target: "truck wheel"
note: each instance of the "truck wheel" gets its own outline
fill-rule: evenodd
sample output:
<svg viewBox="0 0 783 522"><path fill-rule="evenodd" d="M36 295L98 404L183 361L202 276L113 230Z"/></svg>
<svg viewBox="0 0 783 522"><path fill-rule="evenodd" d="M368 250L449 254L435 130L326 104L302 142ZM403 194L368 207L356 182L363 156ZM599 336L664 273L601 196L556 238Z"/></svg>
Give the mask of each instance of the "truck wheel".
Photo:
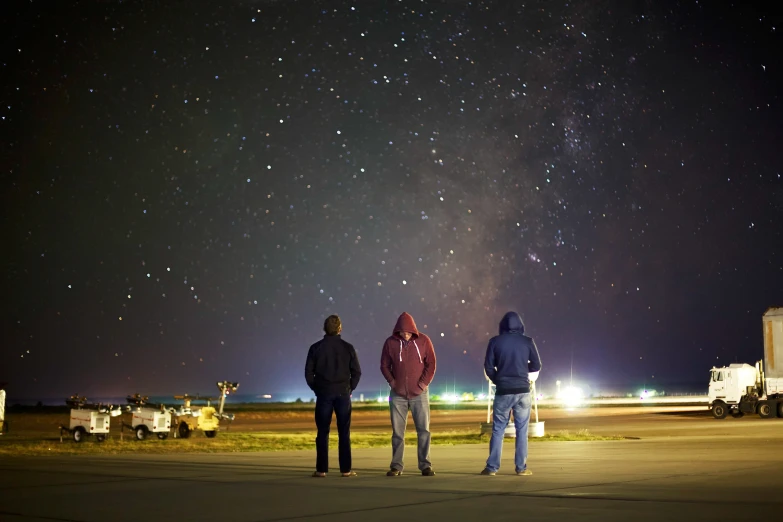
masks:
<svg viewBox="0 0 783 522"><path fill-rule="evenodd" d="M157 437L161 440L165 440L167 439L169 434L164 432L159 432L158 434L157 432Z"/></svg>
<svg viewBox="0 0 783 522"><path fill-rule="evenodd" d="M778 405L778 416L779 418L783 418L783 402L779 402Z"/></svg>
<svg viewBox="0 0 783 522"><path fill-rule="evenodd" d="M728 412L728 407L724 401L716 400L712 405L711 410L714 418L719 419L723 419L727 416Z"/></svg>
<svg viewBox="0 0 783 522"><path fill-rule="evenodd" d="M738 409L736 409L731 411L731 416L734 418L741 418L744 416L744 412L743 412Z"/></svg>
<svg viewBox="0 0 783 522"><path fill-rule="evenodd" d="M83 427L78 427L73 430L72 434L74 441L74 442L79 443L83 441L85 435L85 431Z"/></svg>
<svg viewBox="0 0 783 522"><path fill-rule="evenodd" d="M147 427L144 425L140 425L135 428L135 433L137 440L142 441L146 439L147 435Z"/></svg>
<svg viewBox="0 0 783 522"><path fill-rule="evenodd" d="M189 438L191 431L188 424L185 422L180 422L179 426L178 427L178 431L179 437L185 439Z"/></svg>
<svg viewBox="0 0 783 522"><path fill-rule="evenodd" d="M207 438L213 438L217 435L217 431L206 431L204 432Z"/></svg>
<svg viewBox="0 0 783 522"><path fill-rule="evenodd" d="M99 442L104 442L106 439L106 435L104 434L96 434L96 441Z"/></svg>
<svg viewBox="0 0 783 522"><path fill-rule="evenodd" d="M761 418L768 418L772 417L772 409L771 405L767 402L760 402L758 406L758 413Z"/></svg>

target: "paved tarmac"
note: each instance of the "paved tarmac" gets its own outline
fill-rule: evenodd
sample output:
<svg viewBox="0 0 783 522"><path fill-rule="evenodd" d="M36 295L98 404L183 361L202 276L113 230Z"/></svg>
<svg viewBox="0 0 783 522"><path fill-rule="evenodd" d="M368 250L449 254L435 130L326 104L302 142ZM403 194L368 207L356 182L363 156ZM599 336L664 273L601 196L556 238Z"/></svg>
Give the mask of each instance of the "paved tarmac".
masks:
<svg viewBox="0 0 783 522"><path fill-rule="evenodd" d="M325 479L310 478L315 459L313 451L267 453L142 455L94 457L7 459L0 461L0 521L7 522L69 521L73 522L144 521L153 520L258 522L296 520L355 522L376 521L502 520L593 521L642 521L779 519L783 510L783 419L726 419L709 423L684 416L635 416L633 423L656 422L671 435L607 442L531 442L529 465L534 475L520 478L513 474L512 447L507 444L502 469L497 477L478 476L486 457L486 445L434 446L431 451L436 477L422 477L415 471L415 448L406 451L409 467L402 477L385 477L391 450L384 448L354 450L354 464L359 477L342 479L336 471Z"/></svg>

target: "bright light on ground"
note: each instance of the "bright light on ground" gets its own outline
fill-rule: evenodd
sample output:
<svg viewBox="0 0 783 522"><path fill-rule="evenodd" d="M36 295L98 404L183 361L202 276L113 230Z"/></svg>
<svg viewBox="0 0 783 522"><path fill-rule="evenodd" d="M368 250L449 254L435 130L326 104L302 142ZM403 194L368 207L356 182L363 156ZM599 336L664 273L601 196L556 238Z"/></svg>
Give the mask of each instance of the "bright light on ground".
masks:
<svg viewBox="0 0 783 522"><path fill-rule="evenodd" d="M461 399L461 394L455 393L446 393L441 396L441 400L447 402L455 403L460 401Z"/></svg>
<svg viewBox="0 0 783 522"><path fill-rule="evenodd" d="M641 400L644 400L657 395L656 391L654 390L648 390L646 389L641 391L639 395Z"/></svg>
<svg viewBox="0 0 783 522"><path fill-rule="evenodd" d="M584 392L581 388L574 386L567 386L556 398L559 400L566 406L571 408L578 407L583 401L585 396Z"/></svg>

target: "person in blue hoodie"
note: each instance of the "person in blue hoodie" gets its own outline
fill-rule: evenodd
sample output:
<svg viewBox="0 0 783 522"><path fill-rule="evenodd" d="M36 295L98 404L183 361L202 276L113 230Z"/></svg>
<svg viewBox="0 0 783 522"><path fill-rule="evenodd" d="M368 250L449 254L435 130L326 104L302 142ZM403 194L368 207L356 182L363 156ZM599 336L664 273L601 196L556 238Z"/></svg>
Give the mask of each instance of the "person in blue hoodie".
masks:
<svg viewBox="0 0 783 522"><path fill-rule="evenodd" d="M484 365L486 376L496 387L493 408L493 423L489 457L481 475L494 476L500 468L504 433L508 425L511 412L513 411L516 435L515 446L515 470L517 475L524 476L533 474L526 466L528 450L528 427L532 402L530 383L535 381L541 368L541 360L535 343L532 338L524 335L524 325L519 314L512 311L505 314L499 325L499 335L490 339L486 353Z"/></svg>

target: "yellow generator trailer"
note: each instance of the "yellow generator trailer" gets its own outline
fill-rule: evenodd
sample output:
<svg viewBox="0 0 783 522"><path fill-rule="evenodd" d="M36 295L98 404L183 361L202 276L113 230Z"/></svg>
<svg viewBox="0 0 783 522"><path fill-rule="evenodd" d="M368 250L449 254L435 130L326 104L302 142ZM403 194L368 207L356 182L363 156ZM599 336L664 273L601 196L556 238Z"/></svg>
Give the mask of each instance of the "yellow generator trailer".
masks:
<svg viewBox="0 0 783 522"><path fill-rule="evenodd" d="M216 398L185 395L175 396L175 399L183 401L183 405L178 409L173 411L176 421L175 437L188 438L194 430L202 430L207 438L214 438L220 429L220 420L233 421L234 415L223 412L226 396L238 389L239 383L224 381L216 383L220 392L219 407L215 408L211 403ZM206 406L193 406L192 401L207 401Z"/></svg>

